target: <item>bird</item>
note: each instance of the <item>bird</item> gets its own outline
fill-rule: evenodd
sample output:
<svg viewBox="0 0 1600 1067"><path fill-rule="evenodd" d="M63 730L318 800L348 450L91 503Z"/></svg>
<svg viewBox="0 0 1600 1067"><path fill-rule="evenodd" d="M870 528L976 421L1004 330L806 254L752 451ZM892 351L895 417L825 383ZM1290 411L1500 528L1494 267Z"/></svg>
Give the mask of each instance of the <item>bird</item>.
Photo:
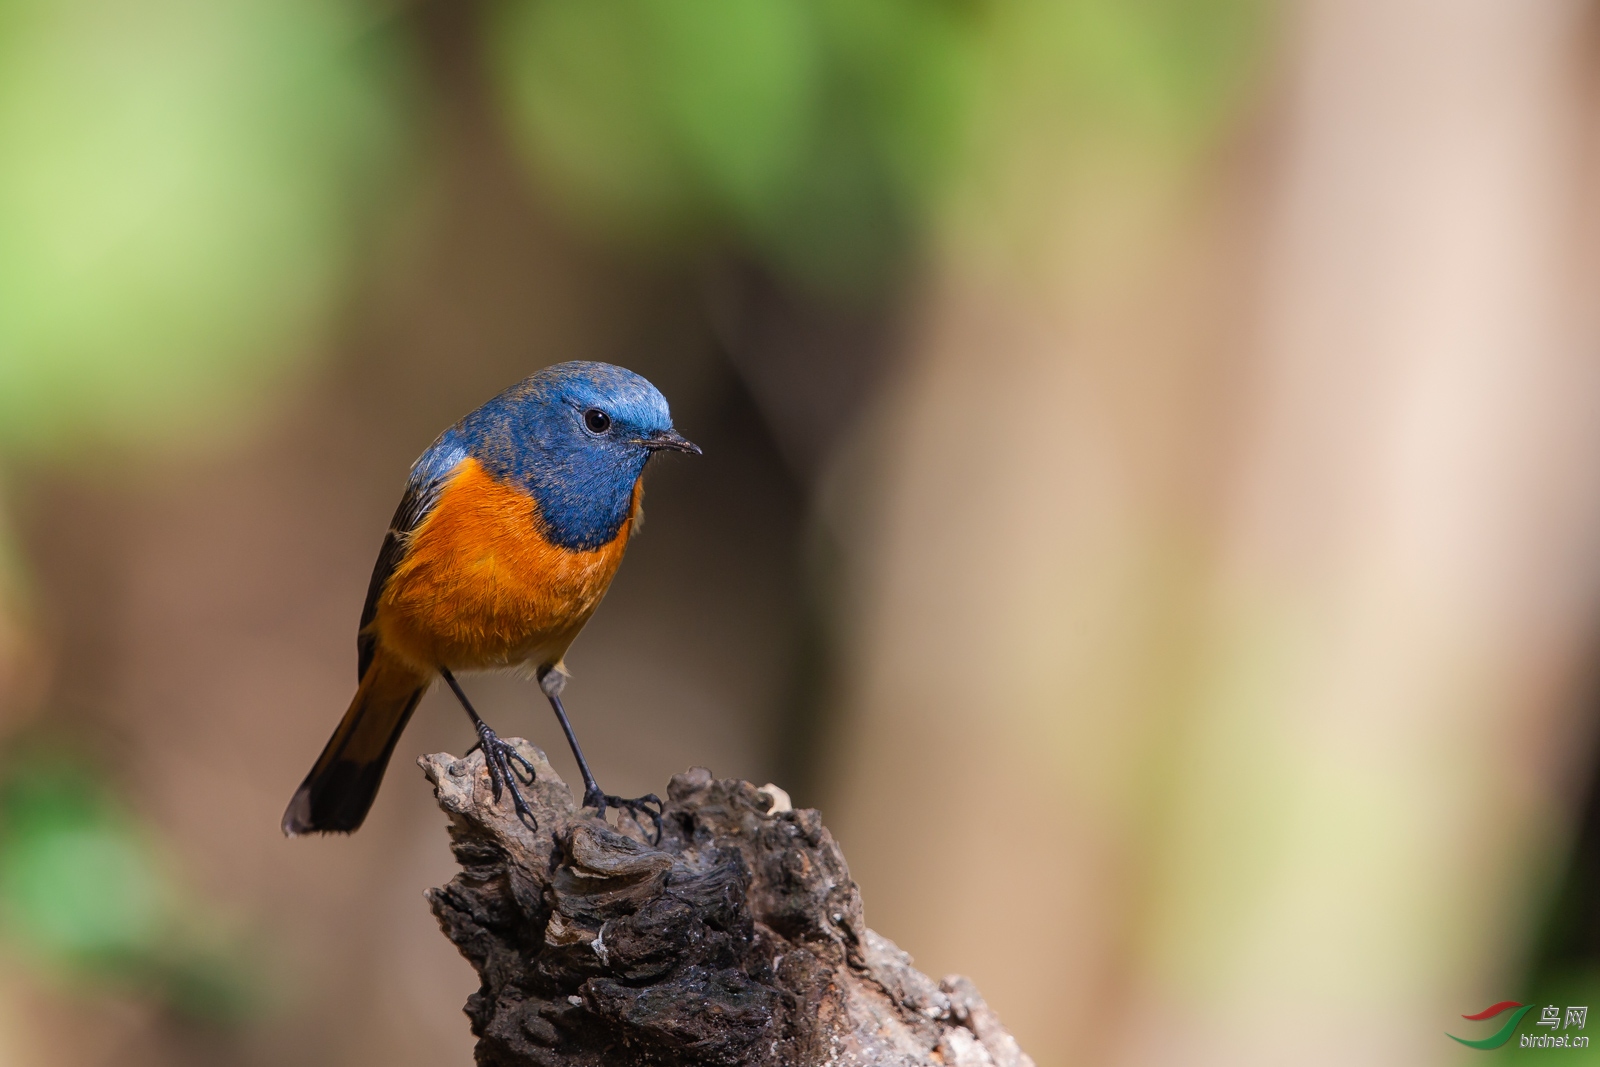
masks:
<svg viewBox="0 0 1600 1067"><path fill-rule="evenodd" d="M358 688L345 714L285 810L281 826L286 836L355 831L368 815L398 740L425 692L441 677L474 724L497 804L507 790L518 818L531 827L537 824L517 782L532 783L534 766L497 735L472 706L455 672L529 668L558 719L585 783L582 804L603 818L608 807L653 817L659 838L661 803L654 795L628 800L601 791L575 737L561 698L568 676L563 657L601 602L642 519L643 474L652 457L663 452L702 453L675 429L665 396L643 376L607 362L572 361L551 365L512 386L446 429L416 461L375 563L357 631Z"/></svg>

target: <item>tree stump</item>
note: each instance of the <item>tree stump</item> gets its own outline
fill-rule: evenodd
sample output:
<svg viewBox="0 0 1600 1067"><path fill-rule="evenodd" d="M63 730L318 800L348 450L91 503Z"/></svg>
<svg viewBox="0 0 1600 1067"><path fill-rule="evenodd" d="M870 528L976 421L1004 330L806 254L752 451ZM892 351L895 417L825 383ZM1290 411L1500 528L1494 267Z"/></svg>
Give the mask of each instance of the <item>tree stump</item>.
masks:
<svg viewBox="0 0 1600 1067"><path fill-rule="evenodd" d="M536 769L536 782L523 790L538 820L534 830L517 820L508 800L495 803L481 752L462 759L439 753L418 760L451 822L451 847L463 870L447 885L426 894L444 932L476 969L483 983L466 1005L481 1067L595 1067L625 1064L686 1065L1033 1067L967 979L954 975L937 984L913 968L910 957L864 925L860 896L838 847L814 810L792 810L782 790L715 778L698 768L671 779L660 842L652 845L653 827L613 826L576 809L570 792L535 745L512 740Z"/></svg>

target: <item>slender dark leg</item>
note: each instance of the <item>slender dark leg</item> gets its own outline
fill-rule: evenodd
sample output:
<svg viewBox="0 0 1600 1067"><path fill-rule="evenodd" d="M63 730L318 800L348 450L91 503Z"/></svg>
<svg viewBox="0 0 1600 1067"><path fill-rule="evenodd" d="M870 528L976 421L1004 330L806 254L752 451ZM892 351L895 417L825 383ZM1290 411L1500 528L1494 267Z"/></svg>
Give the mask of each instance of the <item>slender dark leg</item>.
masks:
<svg viewBox="0 0 1600 1067"><path fill-rule="evenodd" d="M552 668L546 668L539 673L539 684L553 708L578 765L585 787L581 807L596 807L598 816L603 820L608 806L627 812L634 822L642 828L641 813L649 817L653 823L655 843L659 843L662 833L663 804L655 794L629 799L603 793L589 768L564 709L560 695L565 683L565 676Z"/></svg>
<svg viewBox="0 0 1600 1067"><path fill-rule="evenodd" d="M494 800L499 803L503 786L509 791L518 819L531 829L537 829L537 822L529 806L519 790L516 768L519 764L527 773L524 784L533 784L535 771L532 764L513 747L500 739L476 712L461 687L448 669L440 666L441 674L475 725L480 740L472 748L483 748L486 766L489 771Z"/></svg>
<svg viewBox="0 0 1600 1067"><path fill-rule="evenodd" d="M548 697L575 758L585 787L582 805L604 807L604 795L599 788L583 754L570 723L559 695L550 693Z"/></svg>

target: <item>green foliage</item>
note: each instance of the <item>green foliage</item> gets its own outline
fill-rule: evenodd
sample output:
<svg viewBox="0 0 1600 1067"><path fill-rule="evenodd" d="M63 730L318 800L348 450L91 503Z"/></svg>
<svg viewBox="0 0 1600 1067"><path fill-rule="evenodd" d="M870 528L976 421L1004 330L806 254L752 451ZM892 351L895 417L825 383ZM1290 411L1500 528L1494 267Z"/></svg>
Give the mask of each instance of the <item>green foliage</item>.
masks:
<svg viewBox="0 0 1600 1067"><path fill-rule="evenodd" d="M857 289L884 280L928 225L958 163L982 167L984 160L962 159L990 143L970 135L974 119L1013 129L1010 136L1076 141L1107 134L1188 144L1215 127L1251 74L1264 20L1259 0L615 0L503 0L491 25L494 64L512 122L531 166L582 216L612 233L683 239L732 231L796 276L830 288Z"/></svg>
<svg viewBox="0 0 1600 1067"><path fill-rule="evenodd" d="M152 0L132 6L111 0L6 0L0 7L0 445L35 447L169 436L199 426L222 427L307 348L308 334L328 308L347 263L356 192L370 198L399 141L400 68L397 41L362 28L359 8L333 0Z"/></svg>
<svg viewBox="0 0 1600 1067"><path fill-rule="evenodd" d="M1268 19L1265 0L1017 0L996 23L995 82L1017 94L1016 77L1031 78L1042 84L1041 101L1057 109L1068 132L1098 137L1106 133L1167 142L1179 146L1210 133L1231 110L1255 72Z"/></svg>
<svg viewBox="0 0 1600 1067"><path fill-rule="evenodd" d="M108 0L0 0L0 448L96 447L230 426L304 355L348 273L354 226L362 207L381 202L405 135L408 53L396 26L377 31L356 0L153 0L131 7ZM1133 135L1157 142L1194 143L1216 126L1255 64L1263 0L500 0L489 20L491 62L511 126L531 166L582 218L618 236L695 242L734 237L799 278L830 289L859 292L891 277L935 217L954 173L995 154L973 125L1014 126L1013 137Z"/></svg>
<svg viewBox="0 0 1600 1067"><path fill-rule="evenodd" d="M816 281L848 284L876 277L932 188L956 139L971 53L970 17L957 5L930 0L693 0L505 0L493 21L493 55L508 111L530 164L584 217L614 233L678 238L731 228L781 263Z"/></svg>
<svg viewBox="0 0 1600 1067"><path fill-rule="evenodd" d="M155 840L69 752L36 750L18 755L0 781L0 942L39 966L66 979L94 984L115 983L155 996L178 1013L201 1021L226 1022L248 1014L256 1001L254 982L238 950L206 926L203 907L184 896Z"/></svg>

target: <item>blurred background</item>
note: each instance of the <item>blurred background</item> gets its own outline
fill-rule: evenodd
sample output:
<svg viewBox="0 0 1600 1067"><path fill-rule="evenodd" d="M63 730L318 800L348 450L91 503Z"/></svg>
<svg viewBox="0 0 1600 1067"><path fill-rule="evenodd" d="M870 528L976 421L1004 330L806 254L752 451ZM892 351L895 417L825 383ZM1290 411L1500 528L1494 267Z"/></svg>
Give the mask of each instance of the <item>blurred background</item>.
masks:
<svg viewBox="0 0 1600 1067"><path fill-rule="evenodd" d="M477 981L437 930L420 893L453 873L442 819L412 759L472 743L468 720L436 691L413 720L370 820L353 838L284 840L278 816L354 691L354 629L374 556L412 459L448 424L513 381L561 359L618 361L655 380L705 456L652 469L647 524L602 610L571 652L570 710L607 788L638 795L691 765L785 787L840 837L875 926L934 974L969 973L1040 1065L1439 1064L1539 1057L1545 1050L1463 1048L1499 1025L1460 1019L1500 1000L1600 1009L1600 8L1577 0L683 0L5 0L0 3L0 1065L467 1064L473 1043L459 1008ZM574 778L554 721L531 683L489 676L467 683L496 728L535 739Z"/></svg>

